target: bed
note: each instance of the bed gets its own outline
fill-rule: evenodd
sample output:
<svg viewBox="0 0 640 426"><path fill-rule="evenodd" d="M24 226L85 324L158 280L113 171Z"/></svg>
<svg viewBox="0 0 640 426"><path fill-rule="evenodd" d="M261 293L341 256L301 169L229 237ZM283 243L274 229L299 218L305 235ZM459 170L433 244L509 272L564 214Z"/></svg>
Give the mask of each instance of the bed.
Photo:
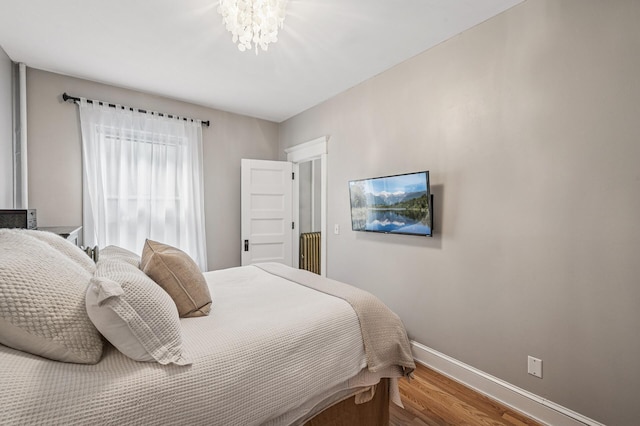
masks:
<svg viewBox="0 0 640 426"><path fill-rule="evenodd" d="M411 374L414 366L405 330L398 317L372 295L348 285L272 262L203 273L209 302L190 317L179 317L179 304L142 270L139 256L116 247L102 249L97 265L90 264L82 251L55 238L32 231L0 230L0 381L0 418L3 424L285 425L354 424L387 424L389 399L400 404L396 380ZM122 336L142 323L143 336L153 336L153 343L144 343L143 354ZM156 303L152 297L129 295L148 284L148 293L158 294L166 304ZM33 325L34 318L52 312L53 319L41 320L47 324ZM65 285L72 288L61 293L65 301L50 295ZM33 308L15 307L33 299L40 299ZM70 304L71 314L60 312L62 304ZM48 340L33 347L31 339ZM127 326L111 327L124 318ZM73 342L60 351L63 339ZM114 300L130 297L119 306ZM140 311L150 318L140 319ZM109 314L103 319L97 311ZM16 279L18 273L29 277ZM169 336L163 344L157 340Z"/></svg>

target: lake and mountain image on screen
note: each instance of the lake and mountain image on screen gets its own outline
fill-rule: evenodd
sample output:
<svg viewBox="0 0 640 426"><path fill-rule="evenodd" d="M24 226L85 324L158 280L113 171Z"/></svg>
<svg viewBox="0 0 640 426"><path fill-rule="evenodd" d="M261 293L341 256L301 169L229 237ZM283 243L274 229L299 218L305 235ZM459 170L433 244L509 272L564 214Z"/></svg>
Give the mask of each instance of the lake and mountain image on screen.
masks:
<svg viewBox="0 0 640 426"><path fill-rule="evenodd" d="M410 174L354 181L350 182L350 193L352 225L352 230L392 233L431 235L430 198L428 187L428 171Z"/></svg>

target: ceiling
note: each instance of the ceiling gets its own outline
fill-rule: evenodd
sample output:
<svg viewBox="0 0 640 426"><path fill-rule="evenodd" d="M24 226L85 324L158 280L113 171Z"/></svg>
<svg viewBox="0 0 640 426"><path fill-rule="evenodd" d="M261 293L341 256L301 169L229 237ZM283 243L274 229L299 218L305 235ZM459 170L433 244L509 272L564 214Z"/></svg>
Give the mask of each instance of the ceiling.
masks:
<svg viewBox="0 0 640 426"><path fill-rule="evenodd" d="M418 54L498 14L524 0L289 0L286 18L277 43L270 45L268 52L239 51L224 27L214 0L0 0L0 45L13 61L22 62L31 67L168 97L200 105L277 122L281 122Z"/></svg>

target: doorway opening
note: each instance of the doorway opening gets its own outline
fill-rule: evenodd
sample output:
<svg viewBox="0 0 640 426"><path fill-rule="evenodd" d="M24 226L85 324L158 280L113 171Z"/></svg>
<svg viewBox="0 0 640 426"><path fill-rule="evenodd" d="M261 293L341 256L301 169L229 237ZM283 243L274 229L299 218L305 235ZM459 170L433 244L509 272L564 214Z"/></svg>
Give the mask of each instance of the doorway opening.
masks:
<svg viewBox="0 0 640 426"><path fill-rule="evenodd" d="M317 274L321 274L321 268L322 260L320 251L322 236L320 220L321 216L321 202L320 198L321 186L321 159L309 160L298 164L299 208L298 220L300 236L299 239L299 248L298 265L300 269L308 270Z"/></svg>
<svg viewBox="0 0 640 426"><path fill-rule="evenodd" d="M294 146L285 150L289 162L293 163L293 170L298 178L294 180L293 197L293 213L294 221L299 224L294 230L293 237L293 253L298 255L296 264L326 277L326 255L327 251L326 236L327 184L327 145L328 137L324 136L305 143ZM308 266L307 262L313 264Z"/></svg>

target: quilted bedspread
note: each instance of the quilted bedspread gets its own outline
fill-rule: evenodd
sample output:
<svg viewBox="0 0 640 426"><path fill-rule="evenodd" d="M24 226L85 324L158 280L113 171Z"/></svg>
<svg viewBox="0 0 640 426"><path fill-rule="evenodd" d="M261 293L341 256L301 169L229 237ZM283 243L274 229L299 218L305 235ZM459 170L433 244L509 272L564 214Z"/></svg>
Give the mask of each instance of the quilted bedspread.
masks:
<svg viewBox="0 0 640 426"><path fill-rule="evenodd" d="M366 356L368 369L373 372L377 372L391 366L398 366L402 368L404 376L408 376L416 369L406 331L399 317L388 308L381 300L369 293L356 287L310 273L304 270L294 269L278 263L263 263L255 265L265 271L324 293L338 297L348 302L353 308L359 319Z"/></svg>
<svg viewBox="0 0 640 426"><path fill-rule="evenodd" d="M346 389L367 363L358 317L346 301L295 283L254 266L248 266L204 273L214 302L209 316L182 319L183 345L193 364L188 366L166 365L132 361L108 344L100 362L94 365L83 365L58 362L31 355L0 345L0 424L55 424L224 425L295 424L313 408L310 402L337 389Z"/></svg>

